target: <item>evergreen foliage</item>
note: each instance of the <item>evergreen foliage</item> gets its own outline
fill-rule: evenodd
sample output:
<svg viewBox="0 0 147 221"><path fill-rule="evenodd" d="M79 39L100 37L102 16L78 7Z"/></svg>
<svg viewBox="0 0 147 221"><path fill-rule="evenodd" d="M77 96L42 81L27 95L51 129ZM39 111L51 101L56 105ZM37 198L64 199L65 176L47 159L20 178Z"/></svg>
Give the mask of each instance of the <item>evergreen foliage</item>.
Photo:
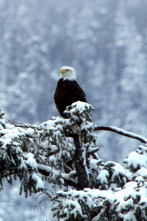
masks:
<svg viewBox="0 0 147 221"><path fill-rule="evenodd" d="M131 221L143 221L147 220L147 151L146 146L141 145L137 150L130 153L124 160L124 166L112 161L104 162L97 156L98 148L96 143L95 126L91 120L91 112L93 109L91 105L83 102L76 102L67 108L66 113L69 118L65 119L58 117L54 117L47 121L39 125L20 124L16 123L11 124L6 122L3 111L0 112L0 143L1 147L0 152L0 177L1 191L3 188L3 181L6 179L8 183L13 184L13 178L20 180L20 193L25 192L26 197L30 194L40 192L45 193L50 200L54 202L53 210L54 216L63 221L116 221L120 220ZM56 193L51 196L45 186L45 182L54 186L60 186L61 190L56 191ZM76 127L76 134L73 129Z"/></svg>

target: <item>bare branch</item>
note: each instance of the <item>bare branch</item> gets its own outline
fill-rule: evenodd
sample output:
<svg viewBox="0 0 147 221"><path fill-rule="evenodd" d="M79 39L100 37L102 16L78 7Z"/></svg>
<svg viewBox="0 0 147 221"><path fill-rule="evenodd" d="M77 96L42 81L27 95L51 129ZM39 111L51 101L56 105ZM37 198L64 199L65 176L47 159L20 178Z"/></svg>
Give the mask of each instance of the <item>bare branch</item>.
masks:
<svg viewBox="0 0 147 221"><path fill-rule="evenodd" d="M130 138L135 139L143 143L147 144L147 139L139 135L126 131L117 127L111 126L96 126L94 129L94 131L102 130L109 131L119 134L123 136L125 136Z"/></svg>
<svg viewBox="0 0 147 221"><path fill-rule="evenodd" d="M8 122L16 127L26 128L30 128L40 130L42 130L38 128L38 126L33 125L26 123L18 123L14 121L12 121L8 119Z"/></svg>

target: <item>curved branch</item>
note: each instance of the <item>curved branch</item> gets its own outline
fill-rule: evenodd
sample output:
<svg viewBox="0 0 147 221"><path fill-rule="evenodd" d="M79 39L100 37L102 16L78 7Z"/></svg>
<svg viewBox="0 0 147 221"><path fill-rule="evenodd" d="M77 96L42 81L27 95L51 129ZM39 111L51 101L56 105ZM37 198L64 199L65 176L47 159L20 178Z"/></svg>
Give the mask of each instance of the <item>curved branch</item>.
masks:
<svg viewBox="0 0 147 221"><path fill-rule="evenodd" d="M94 131L102 130L109 131L119 134L123 136L129 137L130 138L135 139L145 144L147 144L147 139L139 135L132 133L116 127L112 126L95 126Z"/></svg>

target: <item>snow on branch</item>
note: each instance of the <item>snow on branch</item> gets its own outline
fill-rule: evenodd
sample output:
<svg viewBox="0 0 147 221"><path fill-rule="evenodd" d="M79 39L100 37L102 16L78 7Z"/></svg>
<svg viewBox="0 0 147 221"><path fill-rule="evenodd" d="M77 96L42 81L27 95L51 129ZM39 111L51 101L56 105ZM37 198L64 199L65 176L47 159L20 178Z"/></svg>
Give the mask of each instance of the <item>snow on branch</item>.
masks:
<svg viewBox="0 0 147 221"><path fill-rule="evenodd" d="M124 136L135 139L145 144L147 144L147 139L141 136L134 133L129 132L114 126L95 126L94 131L102 130L109 131L119 134L123 136Z"/></svg>
<svg viewBox="0 0 147 221"><path fill-rule="evenodd" d="M13 184L13 179L18 179L20 182L20 193L25 192L26 195L39 192L45 193L47 197L54 202L53 213L60 221L96 221L103 220L107 221L111 220L115 221L120 220L147 220L147 151L146 146L140 146L137 150L132 152L124 159L124 166L112 161L104 162L98 157L97 153L99 148L96 143L96 136L94 132L98 130L106 130L115 132L124 136L136 139L146 144L147 139L140 136L115 127L95 126L91 119L91 112L93 109L91 105L83 102L76 102L66 109L67 119L59 117L53 117L49 120L39 125L33 125L13 123L14 124L6 123L3 112L0 112L0 189L2 189L3 181L6 179L9 183ZM44 182L62 187L62 189L51 196L45 188Z"/></svg>
<svg viewBox="0 0 147 221"><path fill-rule="evenodd" d="M125 168L119 164L109 161L100 166L98 175L96 179L96 183L98 184L97 188L85 188L82 190L78 190L58 191L52 199L56 202L53 207L54 215L60 218L61 216L63 221L69 220L70 217L73 221L82 220L87 220L95 221L104 220L108 221L111 220L115 221L120 220L131 220L135 221L142 220L147 220L147 159L147 152L146 148L142 146L136 152L134 155L134 150L128 157L125 161L127 168ZM141 161L143 158L143 162Z"/></svg>
<svg viewBox="0 0 147 221"><path fill-rule="evenodd" d="M24 191L27 195L39 191L43 189L43 183L40 179L40 174L47 182L59 185L70 186L77 188L81 185L82 188L81 180L84 174L87 181L84 185L89 185L89 179L87 176L89 164L85 159L86 156L92 155L97 151L96 147L93 151L92 149L95 145L95 135L93 135L93 124L89 121L90 117L89 114L91 109L91 105L82 102L78 102L77 105L75 103L67 113L72 115L69 119L65 119L58 117L54 117L47 121L39 125L33 125L13 123L13 124L6 123L3 117L4 114L1 115L1 130L0 132L1 136L0 140L1 148L0 153L1 171L0 175L1 185L2 185L4 177L12 183L13 177L20 180L21 184L21 192ZM73 134L72 127L76 122L79 126L78 131L79 135ZM84 145L89 141L90 147ZM79 143L79 149L75 146ZM83 169L82 177L80 173ZM76 176L78 172L80 176ZM80 142L82 142L82 149Z"/></svg>

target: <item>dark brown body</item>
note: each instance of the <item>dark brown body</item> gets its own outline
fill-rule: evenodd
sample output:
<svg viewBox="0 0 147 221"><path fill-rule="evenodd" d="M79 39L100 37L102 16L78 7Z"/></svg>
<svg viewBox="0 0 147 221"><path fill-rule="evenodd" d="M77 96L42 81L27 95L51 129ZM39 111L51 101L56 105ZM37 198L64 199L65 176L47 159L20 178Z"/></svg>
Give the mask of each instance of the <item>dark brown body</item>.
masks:
<svg viewBox="0 0 147 221"><path fill-rule="evenodd" d="M54 96L55 103L57 108L59 112L62 117L66 118L65 114L63 113L66 109L66 107L77 101L80 101L87 102L86 100L86 96L84 92L77 82L75 80L71 81L69 80L65 80L61 78L58 82L57 85L56 90Z"/></svg>

